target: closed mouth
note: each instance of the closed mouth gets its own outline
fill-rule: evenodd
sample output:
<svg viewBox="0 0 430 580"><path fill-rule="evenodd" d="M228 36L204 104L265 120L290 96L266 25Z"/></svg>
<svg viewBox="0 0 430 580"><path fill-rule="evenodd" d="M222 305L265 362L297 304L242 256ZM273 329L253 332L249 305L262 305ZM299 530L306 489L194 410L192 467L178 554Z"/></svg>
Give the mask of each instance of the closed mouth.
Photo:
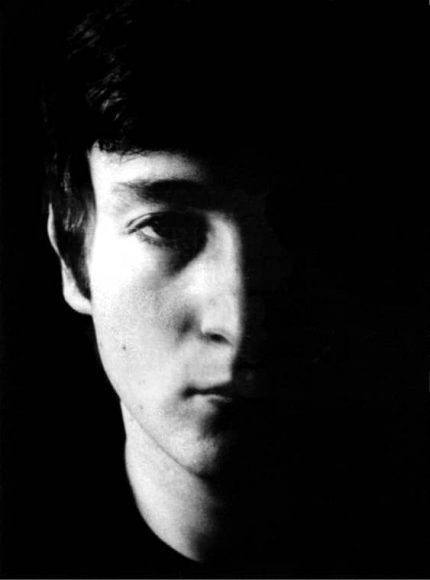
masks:
<svg viewBox="0 0 430 580"><path fill-rule="evenodd" d="M215 397L221 400L232 401L237 398L238 393L237 392L233 385L221 385L205 388L200 388L194 387L189 390L189 395L198 395L211 397Z"/></svg>

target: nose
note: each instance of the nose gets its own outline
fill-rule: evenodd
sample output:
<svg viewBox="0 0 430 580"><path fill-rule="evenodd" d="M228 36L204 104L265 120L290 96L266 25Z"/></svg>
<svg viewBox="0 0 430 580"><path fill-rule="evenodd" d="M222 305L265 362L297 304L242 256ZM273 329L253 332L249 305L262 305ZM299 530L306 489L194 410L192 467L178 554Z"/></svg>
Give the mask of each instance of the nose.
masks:
<svg viewBox="0 0 430 580"><path fill-rule="evenodd" d="M284 285L285 264L281 264L282 260L277 245L260 220L248 220L247 224L220 218L215 224L213 233L209 237L207 247L201 258L195 266L193 288L199 298L198 326L201 337L212 344L223 345L230 345L234 350L251 351L259 350L261 343L265 341L264 333L267 311L274 308L269 302L274 301L276 294Z"/></svg>
<svg viewBox="0 0 430 580"><path fill-rule="evenodd" d="M287 257L268 226L257 214L255 218L251 218L230 221L222 217L215 222L204 250L191 266L192 278L187 281L188 291L193 293L190 327L204 344L216 352L236 370L258 368L270 354L274 338L272 328L283 327L289 264Z"/></svg>
<svg viewBox="0 0 430 580"><path fill-rule="evenodd" d="M283 294L283 280L279 273L283 268L279 248L260 220L245 220L246 223L219 219L209 236L205 249L190 267L192 279L188 278L187 287L193 296L189 303L192 307L189 328L204 346L202 354L214 376L227 380L234 376L241 394L245 398L264 396L269 393L269 374L273 339L272 324L274 314L278 326L283 324L283 316L279 307L279 296Z"/></svg>
<svg viewBox="0 0 430 580"><path fill-rule="evenodd" d="M244 317L244 285L243 242L238 229L235 224L226 220L220 219L216 221L207 243L207 247L202 257L196 265L194 283L194 289L198 294L199 298L198 321L197 321L200 338L211 345L226 346L232 354L238 349L243 335Z"/></svg>

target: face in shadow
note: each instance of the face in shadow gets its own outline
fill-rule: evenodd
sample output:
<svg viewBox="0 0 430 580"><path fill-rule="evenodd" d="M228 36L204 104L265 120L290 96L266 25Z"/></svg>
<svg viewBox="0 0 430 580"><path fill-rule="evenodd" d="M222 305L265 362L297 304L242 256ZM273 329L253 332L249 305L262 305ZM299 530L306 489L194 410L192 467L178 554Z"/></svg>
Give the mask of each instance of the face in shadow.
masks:
<svg viewBox="0 0 430 580"><path fill-rule="evenodd" d="M291 258L280 245L266 219L264 190L245 174L232 173L231 168L184 153L164 151L127 155L103 152L95 146L88 157L96 208L87 230L86 257L91 298L83 297L70 274L63 279L66 299L73 308L92 317L100 356L106 373L130 419L138 425L144 439L185 469L200 476L213 476L231 459L233 450L253 446L265 432L264 411L269 401L275 400L283 365L282 351L276 353L277 336L270 321L276 319L282 327L282 303L286 297Z"/></svg>

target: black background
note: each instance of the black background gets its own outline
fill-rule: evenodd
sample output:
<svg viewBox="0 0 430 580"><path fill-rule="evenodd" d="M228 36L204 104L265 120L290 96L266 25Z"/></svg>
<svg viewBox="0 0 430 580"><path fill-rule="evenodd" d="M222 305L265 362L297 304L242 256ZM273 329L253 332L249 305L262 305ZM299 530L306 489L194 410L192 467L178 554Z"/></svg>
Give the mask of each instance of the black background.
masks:
<svg viewBox="0 0 430 580"><path fill-rule="evenodd" d="M259 10L241 7L229 14L243 23L236 36L239 44L245 31L266 49L267 71L278 80L275 88L260 83L260 110L271 110L274 100L288 102L285 126L291 129L287 149L302 153L291 188L299 193L294 206L298 218L292 225L303 250L306 306L313 328L330 337L331 349L321 363L319 379L300 395L290 421L307 459L295 459L294 474L298 503L305 502L304 519L321 532L318 550L336 552L332 544L350 536L349 550L328 568L314 566L314 576L425 577L428 509L428 345L428 216L423 198L426 192L418 171L420 161L415 100L421 89L401 38L380 23L372 25L347 13L335 12L332 4L302 13L277 14L267 6L263 22ZM70 311L61 298L60 271L46 236L42 205L43 163L42 130L38 104L40 69L69 15L81 9L79 2L70 7L38 2L29 8L17 3L3 9L2 78L1 295L2 558L5 576L50 575L41 563L50 546L42 546L43 530L79 507L79 494L92 485L91 474L98 469L92 451L102 445L106 455L121 450L122 436L118 407L95 359L87 323ZM272 213L274 228L286 228L279 200ZM273 144L283 148L286 131L276 129ZM74 492L64 502L64 489ZM99 429L94 432L95 412Z"/></svg>

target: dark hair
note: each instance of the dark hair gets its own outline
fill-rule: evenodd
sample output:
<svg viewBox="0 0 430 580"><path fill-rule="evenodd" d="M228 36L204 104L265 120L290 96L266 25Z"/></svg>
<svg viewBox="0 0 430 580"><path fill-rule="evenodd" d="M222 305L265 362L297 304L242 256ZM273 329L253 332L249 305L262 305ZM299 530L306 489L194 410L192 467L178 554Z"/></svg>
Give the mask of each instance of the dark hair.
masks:
<svg viewBox="0 0 430 580"><path fill-rule="evenodd" d="M53 210L58 249L73 274L83 294L89 297L90 291L85 266L85 235L88 218L95 205L87 161L87 152L96 144L104 151L125 154L153 150L179 150L212 159L233 155L238 167L242 160L248 168L257 167L260 163L250 161L249 155L274 159L274 149L284 142L288 134L290 152L282 154L282 167L287 164L292 150L299 150L297 139L292 138L291 121L298 113L277 84L285 85L287 70L282 51L281 65L273 61L273 53L265 53L255 35L258 27L250 28L247 37L246 16L239 2L234 13L231 2L204 0L104 0L101 5L80 18L68 34L46 84L44 108L49 140L47 166L48 170L47 189L49 202Z"/></svg>
<svg viewBox="0 0 430 580"><path fill-rule="evenodd" d="M163 0L139 2L131 0L105 3L89 12L72 27L51 65L45 84L43 107L48 139L47 152L47 186L48 202L53 212L57 246L66 264L72 271L82 293L89 298L90 290L85 265L85 234L89 216L94 208L94 199L87 161L87 153L96 143L104 152L135 153L143 150L176 149L183 150L216 146L215 132L221 137L220 123L226 127L224 102L231 101L232 95L226 93L225 61L220 60L220 44L214 36L208 39L208 31L215 31L209 14L199 10L198 5L186 0Z"/></svg>

